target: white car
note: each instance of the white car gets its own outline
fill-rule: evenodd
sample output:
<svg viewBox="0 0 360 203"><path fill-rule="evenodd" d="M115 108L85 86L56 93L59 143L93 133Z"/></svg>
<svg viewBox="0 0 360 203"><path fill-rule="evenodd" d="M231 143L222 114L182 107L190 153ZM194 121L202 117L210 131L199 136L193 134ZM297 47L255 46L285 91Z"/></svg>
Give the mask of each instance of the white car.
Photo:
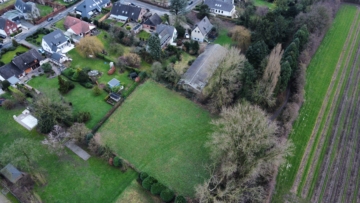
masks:
<svg viewBox="0 0 360 203"><path fill-rule="evenodd" d="M190 37L188 33L185 33L185 38L189 39Z"/></svg>

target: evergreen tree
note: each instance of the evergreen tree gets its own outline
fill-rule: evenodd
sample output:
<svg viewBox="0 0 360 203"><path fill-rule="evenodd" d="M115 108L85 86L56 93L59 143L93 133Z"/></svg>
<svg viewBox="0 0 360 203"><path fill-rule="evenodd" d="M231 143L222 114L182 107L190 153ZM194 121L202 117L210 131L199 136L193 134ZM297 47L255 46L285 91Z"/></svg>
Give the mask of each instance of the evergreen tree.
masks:
<svg viewBox="0 0 360 203"><path fill-rule="evenodd" d="M255 69L258 69L260 65L262 60L266 57L269 51L268 47L267 46L264 41L261 40L251 45L248 49L246 53L246 57L251 64L252 64Z"/></svg>
<svg viewBox="0 0 360 203"><path fill-rule="evenodd" d="M244 63L244 67L242 75L242 80L243 86L241 94L241 96L245 98L250 101L251 101L252 95L252 91L255 85L256 79L257 79L257 75L255 70L253 66L247 61Z"/></svg>
<svg viewBox="0 0 360 203"><path fill-rule="evenodd" d="M185 11L187 4L187 0L170 0L170 13L174 14L172 15L177 15Z"/></svg>
<svg viewBox="0 0 360 203"><path fill-rule="evenodd" d="M288 61L286 61L281 64L281 68L279 89L281 91L285 90L285 89L287 86L289 79L290 81L291 74L292 72L291 67Z"/></svg>
<svg viewBox="0 0 360 203"><path fill-rule="evenodd" d="M160 40L158 36L158 34L153 34L148 40L148 50L150 54L154 60L161 60L161 49Z"/></svg>
<svg viewBox="0 0 360 203"><path fill-rule="evenodd" d="M305 46L308 41L309 36L309 32L306 26L307 25L304 25L295 33L294 38L298 38L300 43L299 44L299 51L302 51L305 47Z"/></svg>

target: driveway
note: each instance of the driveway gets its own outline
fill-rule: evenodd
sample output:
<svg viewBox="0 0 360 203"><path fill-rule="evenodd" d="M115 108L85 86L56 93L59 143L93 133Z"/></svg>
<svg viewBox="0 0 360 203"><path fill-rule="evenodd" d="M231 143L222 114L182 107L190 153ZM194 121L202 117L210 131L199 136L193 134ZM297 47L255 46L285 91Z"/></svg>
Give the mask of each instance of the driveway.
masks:
<svg viewBox="0 0 360 203"><path fill-rule="evenodd" d="M0 203L11 203L4 195L0 192Z"/></svg>

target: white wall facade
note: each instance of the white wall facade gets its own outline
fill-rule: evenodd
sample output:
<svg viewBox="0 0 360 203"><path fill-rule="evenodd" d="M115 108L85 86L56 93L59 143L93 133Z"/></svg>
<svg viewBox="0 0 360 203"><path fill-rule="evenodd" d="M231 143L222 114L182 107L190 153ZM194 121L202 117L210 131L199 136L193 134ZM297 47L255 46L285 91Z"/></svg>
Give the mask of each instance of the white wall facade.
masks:
<svg viewBox="0 0 360 203"><path fill-rule="evenodd" d="M197 26L193 31L192 29L191 35L191 39L196 41L203 42L205 37L201 32L199 28Z"/></svg>

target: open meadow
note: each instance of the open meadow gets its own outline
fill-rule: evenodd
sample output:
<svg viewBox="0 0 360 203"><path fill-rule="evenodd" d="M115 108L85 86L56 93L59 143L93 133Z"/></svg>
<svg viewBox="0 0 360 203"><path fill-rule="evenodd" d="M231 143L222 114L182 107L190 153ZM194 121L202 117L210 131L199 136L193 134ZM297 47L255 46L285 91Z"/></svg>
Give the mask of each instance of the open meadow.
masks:
<svg viewBox="0 0 360 203"><path fill-rule="evenodd" d="M194 196L194 186L202 182L208 175L204 167L205 164L209 163L209 150L203 146L211 130L210 122L211 118L209 113L186 98L150 80L137 88L137 89L109 119L100 129L98 133L102 144L107 145L118 155L127 160L139 170L144 171L175 191L179 194L190 196Z"/></svg>
<svg viewBox="0 0 360 203"><path fill-rule="evenodd" d="M300 110L298 119L294 122L293 131L289 137L296 146L293 157L288 158L287 164L281 169L277 178L276 190L272 202L282 202L286 199L291 202L301 199L312 202L360 202L359 182L360 144L359 113L360 91L359 87L360 73L359 64L360 47L359 43L360 37L360 12L357 7L349 5L343 5L339 10L329 30L312 60L307 70L305 92L305 102Z"/></svg>

